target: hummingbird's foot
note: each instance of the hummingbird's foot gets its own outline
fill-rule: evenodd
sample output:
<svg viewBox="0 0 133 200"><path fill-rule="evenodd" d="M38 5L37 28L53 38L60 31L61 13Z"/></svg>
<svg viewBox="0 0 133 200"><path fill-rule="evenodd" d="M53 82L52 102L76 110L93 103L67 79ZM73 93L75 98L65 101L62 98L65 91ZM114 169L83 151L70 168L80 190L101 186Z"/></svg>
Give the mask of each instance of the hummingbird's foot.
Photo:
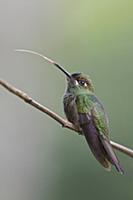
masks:
<svg viewBox="0 0 133 200"><path fill-rule="evenodd" d="M80 127L79 135L83 135L83 132L81 128Z"/></svg>
<svg viewBox="0 0 133 200"><path fill-rule="evenodd" d="M74 123L76 124L72 123L76 129L79 135L83 135L83 133L82 129L79 125L78 123Z"/></svg>
<svg viewBox="0 0 133 200"><path fill-rule="evenodd" d="M66 122L62 124L62 127L65 128L70 128L72 126L74 127L72 129L77 131L79 135L83 135L82 129L81 128L78 124L74 124L71 122L67 120L66 121Z"/></svg>
<svg viewBox="0 0 133 200"><path fill-rule="evenodd" d="M84 135L83 134L82 128L78 125L76 125L77 131L78 129L78 134L80 135Z"/></svg>

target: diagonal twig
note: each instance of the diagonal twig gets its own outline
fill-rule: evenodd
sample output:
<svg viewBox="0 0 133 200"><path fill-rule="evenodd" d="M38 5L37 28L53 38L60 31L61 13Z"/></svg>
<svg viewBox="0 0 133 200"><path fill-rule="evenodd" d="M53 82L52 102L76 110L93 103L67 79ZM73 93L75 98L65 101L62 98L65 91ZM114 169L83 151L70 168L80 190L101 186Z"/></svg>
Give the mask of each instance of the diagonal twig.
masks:
<svg viewBox="0 0 133 200"><path fill-rule="evenodd" d="M0 79L0 85L7 89L10 92L17 96L23 100L27 103L39 110L46 114L50 117L56 121L64 127L72 130L76 132L80 132L79 131L73 124L66 120L61 117L46 107L42 105L33 99L28 95L24 92L18 89L10 84L4 80ZM133 150L115 142L111 141L111 144L113 148L133 158Z"/></svg>

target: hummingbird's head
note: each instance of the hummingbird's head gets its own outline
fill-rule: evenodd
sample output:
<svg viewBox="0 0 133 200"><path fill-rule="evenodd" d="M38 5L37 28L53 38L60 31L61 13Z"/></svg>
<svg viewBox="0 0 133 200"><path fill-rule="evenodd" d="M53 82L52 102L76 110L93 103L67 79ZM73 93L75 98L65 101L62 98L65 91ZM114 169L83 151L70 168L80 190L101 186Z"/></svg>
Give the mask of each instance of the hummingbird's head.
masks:
<svg viewBox="0 0 133 200"><path fill-rule="evenodd" d="M82 89L84 91L88 91L86 90L93 92L94 92L94 88L90 79L89 76L81 73L74 73L69 77L67 77L68 85L68 90L71 90L72 88L76 90L80 90Z"/></svg>

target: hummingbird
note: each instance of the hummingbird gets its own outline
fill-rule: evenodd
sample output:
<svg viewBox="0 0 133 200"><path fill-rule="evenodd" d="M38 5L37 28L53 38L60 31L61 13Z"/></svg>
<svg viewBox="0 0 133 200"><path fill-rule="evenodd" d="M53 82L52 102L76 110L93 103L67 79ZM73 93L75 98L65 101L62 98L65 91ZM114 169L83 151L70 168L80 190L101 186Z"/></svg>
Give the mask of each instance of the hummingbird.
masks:
<svg viewBox="0 0 133 200"><path fill-rule="evenodd" d="M72 123L77 127L80 132L80 134L84 136L87 142L90 149L95 157L99 162L106 170L110 171L112 165L115 166L116 170L122 174L125 173L112 147L110 142L109 131L109 124L107 115L104 108L102 104L97 97L95 93L93 84L89 76L79 72L71 74L66 70L59 64L45 56L36 52L29 50L19 49L15 51L27 52L38 55L45 59L48 62L54 65L66 75L67 85L65 93L63 99L64 111L68 121Z"/></svg>

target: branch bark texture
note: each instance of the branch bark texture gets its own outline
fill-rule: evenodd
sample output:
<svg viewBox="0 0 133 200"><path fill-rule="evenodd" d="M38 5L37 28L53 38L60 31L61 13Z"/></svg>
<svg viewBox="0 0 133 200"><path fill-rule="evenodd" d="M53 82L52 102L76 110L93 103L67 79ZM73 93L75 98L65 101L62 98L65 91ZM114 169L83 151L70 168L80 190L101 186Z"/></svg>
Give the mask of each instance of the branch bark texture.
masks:
<svg viewBox="0 0 133 200"><path fill-rule="evenodd" d="M18 89L7 82L7 81L0 79L0 85L2 86L10 92L17 96L23 100L27 103L39 110L46 114L57 122L64 127L72 130L78 133L79 131L74 125L65 119L64 119L46 107L42 105L33 99L28 95L24 92ZM111 141L111 144L113 148L133 158L133 150L115 142Z"/></svg>

